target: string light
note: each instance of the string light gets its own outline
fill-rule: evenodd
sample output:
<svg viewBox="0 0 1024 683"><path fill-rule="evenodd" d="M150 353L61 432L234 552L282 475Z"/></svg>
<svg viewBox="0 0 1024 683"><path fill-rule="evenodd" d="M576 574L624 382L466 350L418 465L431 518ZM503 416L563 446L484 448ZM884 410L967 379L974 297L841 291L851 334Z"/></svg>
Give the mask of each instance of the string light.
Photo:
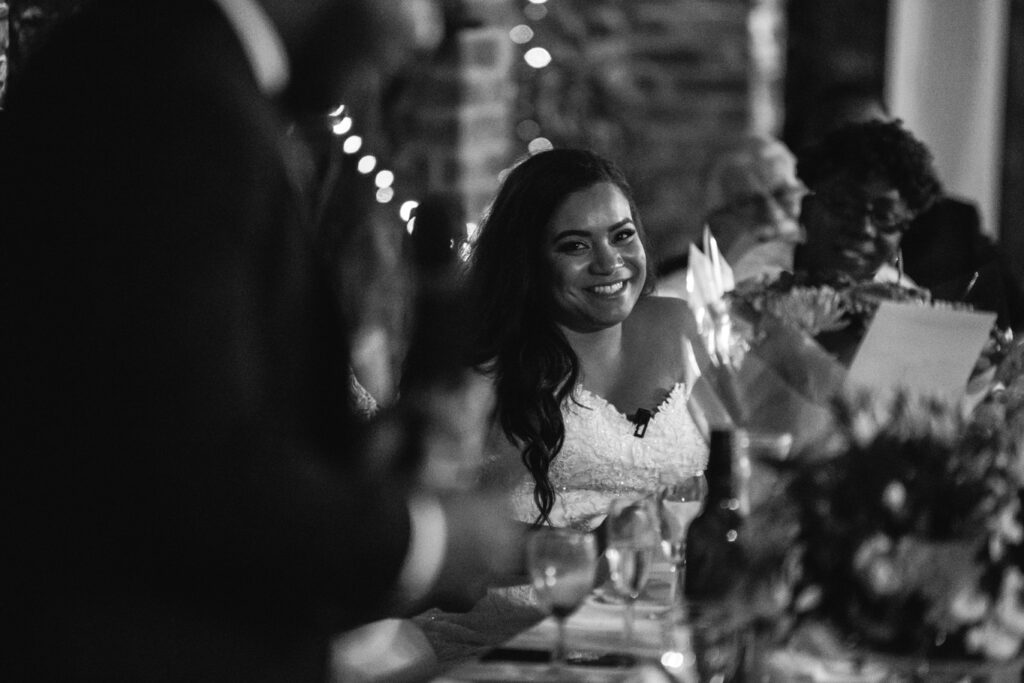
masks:
<svg viewBox="0 0 1024 683"><path fill-rule="evenodd" d="M353 118L346 116L334 123L332 127L332 131L335 135L340 136L347 133L351 130L353 123Z"/></svg>
<svg viewBox="0 0 1024 683"><path fill-rule="evenodd" d="M539 152L549 150L554 148L553 143L548 139L544 137L537 137L530 141L528 145L528 149L531 154L535 154Z"/></svg>
<svg viewBox="0 0 1024 683"><path fill-rule="evenodd" d="M347 114L347 108L343 103L330 112L332 133L339 137L348 135L342 142L342 151L348 155L354 155L362 149L364 140L360 135L354 134L349 135L355 124L353 117ZM387 204L393 201L396 195L394 187L395 175L391 170L381 169L374 175L375 198L378 203ZM373 172L378 166L378 160L373 154L364 154L357 162L356 167L359 173L367 175ZM419 203L410 200L403 203L399 211L400 218L408 223L413 209Z"/></svg>
<svg viewBox="0 0 1024 683"><path fill-rule="evenodd" d="M536 69L540 69L549 65L552 61L552 57L549 51L542 47L533 47L526 51L524 58L527 64Z"/></svg>
<svg viewBox="0 0 1024 683"><path fill-rule="evenodd" d="M362 138L358 135L352 135L344 140L342 148L346 154L353 154L359 151L362 146Z"/></svg>
<svg viewBox="0 0 1024 683"><path fill-rule="evenodd" d="M530 42L534 36L534 32L532 28L525 24L519 24L511 29L509 33L511 41L521 45Z"/></svg>
<svg viewBox="0 0 1024 683"><path fill-rule="evenodd" d="M529 153L533 154L553 148L553 144L547 137L543 136L540 124L532 118L525 118L516 124L515 131L519 139L526 143ZM543 69L552 63L553 57L550 51L543 46L535 44L524 51L522 56L525 63L534 69ZM515 26L509 31L509 38L515 44L524 46L536 40L537 36L535 29L524 22ZM528 21L538 22L546 17L548 11L547 0L530 0L523 10L525 16Z"/></svg>
<svg viewBox="0 0 1024 683"><path fill-rule="evenodd" d="M419 206L419 202L414 200L409 200L400 205L399 214L402 220L408 222L413 219L413 211Z"/></svg>
<svg viewBox="0 0 1024 683"><path fill-rule="evenodd" d="M530 20L539 21L546 17L548 11L546 6L542 4L530 4L524 9L524 13Z"/></svg>
<svg viewBox="0 0 1024 683"><path fill-rule="evenodd" d="M361 157L357 163L357 170L363 174L368 174L376 168L377 160L373 155L367 155L362 157Z"/></svg>

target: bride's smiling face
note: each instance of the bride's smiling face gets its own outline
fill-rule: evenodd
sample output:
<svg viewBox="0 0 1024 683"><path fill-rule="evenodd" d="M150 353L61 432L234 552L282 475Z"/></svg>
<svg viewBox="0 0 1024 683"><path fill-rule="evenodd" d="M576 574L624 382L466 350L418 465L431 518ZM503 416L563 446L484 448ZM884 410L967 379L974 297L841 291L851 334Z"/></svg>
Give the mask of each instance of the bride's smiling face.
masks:
<svg viewBox="0 0 1024 683"><path fill-rule="evenodd" d="M554 214L545 232L546 240L543 248L550 275L555 322L576 332L596 331L620 324L628 317L640 296L646 279L646 254L635 224L629 202L621 190L612 183L602 182L568 196Z"/></svg>

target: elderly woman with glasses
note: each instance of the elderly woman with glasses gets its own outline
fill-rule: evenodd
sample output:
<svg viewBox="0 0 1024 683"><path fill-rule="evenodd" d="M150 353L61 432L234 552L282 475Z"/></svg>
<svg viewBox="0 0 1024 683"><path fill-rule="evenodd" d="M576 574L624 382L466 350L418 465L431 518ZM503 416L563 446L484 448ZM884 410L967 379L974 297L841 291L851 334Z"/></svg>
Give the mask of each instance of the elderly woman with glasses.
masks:
<svg viewBox="0 0 1024 683"><path fill-rule="evenodd" d="M806 273L811 282L838 284L875 281L914 285L903 275L900 260L900 242L911 221L937 198L941 190L929 150L896 120L854 123L835 130L800 156L798 172L810 191L803 204L802 220L806 230L806 242L797 250L796 267Z"/></svg>

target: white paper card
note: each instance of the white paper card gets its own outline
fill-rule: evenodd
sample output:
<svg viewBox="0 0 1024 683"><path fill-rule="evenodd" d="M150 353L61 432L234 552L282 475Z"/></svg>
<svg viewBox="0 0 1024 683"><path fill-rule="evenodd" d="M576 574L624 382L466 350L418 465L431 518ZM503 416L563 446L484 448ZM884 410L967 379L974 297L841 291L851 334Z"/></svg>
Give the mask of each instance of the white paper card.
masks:
<svg viewBox="0 0 1024 683"><path fill-rule="evenodd" d="M882 302L853 361L847 383L852 387L865 387L879 391L893 390L902 387L924 394L949 396L953 401L962 398L972 369L980 355L996 318L994 313L971 311L894 302Z"/></svg>

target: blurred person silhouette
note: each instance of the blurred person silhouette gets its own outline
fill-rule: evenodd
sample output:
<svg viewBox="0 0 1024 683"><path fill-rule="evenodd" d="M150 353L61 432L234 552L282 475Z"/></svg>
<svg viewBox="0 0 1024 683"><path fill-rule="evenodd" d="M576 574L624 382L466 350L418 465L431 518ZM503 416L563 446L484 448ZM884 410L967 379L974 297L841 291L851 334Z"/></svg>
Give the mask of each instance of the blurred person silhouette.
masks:
<svg viewBox="0 0 1024 683"><path fill-rule="evenodd" d="M445 279L449 279L454 275L453 270L460 262L460 254L467 238L465 212L458 197L446 192L433 192L423 198L413 212L412 251L412 258L423 279L436 274Z"/></svg>
<svg viewBox="0 0 1024 683"><path fill-rule="evenodd" d="M753 279L772 278L783 272L792 272L794 247L804 238L799 220L801 201L807 190L796 175L796 159L783 142L768 136L744 135L731 140L715 155L702 176L703 222L710 229L733 272L737 282ZM671 271L662 271L654 292L659 295L686 298L686 270L680 259L674 259L675 265L666 262Z"/></svg>
<svg viewBox="0 0 1024 683"><path fill-rule="evenodd" d="M413 29L398 0L98 0L54 32L9 89L0 173L0 205L4 206L3 377L9 401L3 433L5 546L9 559L2 605L8 629L0 662L2 680L322 681L330 634L393 612L431 604L468 605L488 575L518 561L518 533L496 498L482 493L422 494L400 479L376 474L373 450L348 412L346 323L281 144L290 112L331 110L344 95L346 84L404 59Z"/></svg>
<svg viewBox="0 0 1024 683"><path fill-rule="evenodd" d="M928 149L898 122L869 121L847 125L831 131L817 144L805 150L799 159L798 173L810 191L804 202L802 215L807 241L797 249L796 268L806 274L812 282L838 284L874 281L914 286L899 264L900 243L912 220L934 202L941 190Z"/></svg>
<svg viewBox="0 0 1024 683"><path fill-rule="evenodd" d="M932 204L912 220L901 241L903 271L915 282L930 291L935 299L967 302L980 309L997 312L1000 327L1021 330L1024 325L1024 271L1018 257L1000 250L997 243L983 231L980 213L975 202L942 192ZM829 132L845 124L869 121L889 121L893 118L877 90L860 85L840 83L825 90L816 100L816 108L809 113L802 137L805 145L813 144Z"/></svg>

